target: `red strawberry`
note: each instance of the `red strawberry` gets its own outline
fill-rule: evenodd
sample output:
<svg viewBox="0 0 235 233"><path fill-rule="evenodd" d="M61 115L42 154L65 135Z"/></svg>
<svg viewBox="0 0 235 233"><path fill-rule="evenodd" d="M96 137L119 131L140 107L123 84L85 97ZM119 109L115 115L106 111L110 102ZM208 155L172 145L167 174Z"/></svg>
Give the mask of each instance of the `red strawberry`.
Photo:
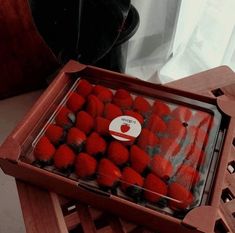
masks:
<svg viewBox="0 0 235 233"><path fill-rule="evenodd" d="M117 166L109 160L104 158L99 162L98 169L98 175L97 182L100 186L104 187L108 187L110 188L114 186L118 182L121 177L121 172Z"/></svg>
<svg viewBox="0 0 235 233"><path fill-rule="evenodd" d="M144 120L143 116L136 112L129 110L124 110L124 115L130 116L136 118L142 126L143 122L144 124Z"/></svg>
<svg viewBox="0 0 235 233"><path fill-rule="evenodd" d="M105 87L100 85L96 85L93 89L92 93L98 97L98 99L99 99L103 102L105 103L110 102L112 101L113 95L112 91Z"/></svg>
<svg viewBox="0 0 235 233"><path fill-rule="evenodd" d="M106 136L109 135L109 126L111 121L102 117L96 117L95 122L95 130L98 134L102 136Z"/></svg>
<svg viewBox="0 0 235 233"><path fill-rule="evenodd" d="M166 124L158 115L154 114L153 114L148 121L146 127L147 128L154 133L162 133L166 130L167 126Z"/></svg>
<svg viewBox="0 0 235 233"><path fill-rule="evenodd" d="M113 99L113 103L122 108L130 108L132 106L133 100L129 92L123 89L119 89L119 91L118 89L114 95Z"/></svg>
<svg viewBox="0 0 235 233"><path fill-rule="evenodd" d="M67 145L63 144L57 149L54 155L54 163L56 168L63 170L63 169L67 169L72 166L75 160L75 155L73 151Z"/></svg>
<svg viewBox="0 0 235 233"><path fill-rule="evenodd" d="M65 133L62 127L58 126L54 124L49 124L45 132L45 134L48 138L54 145L58 145L59 144L63 141L65 134Z"/></svg>
<svg viewBox="0 0 235 233"><path fill-rule="evenodd" d="M76 112L82 108L85 102L84 96L83 98L81 95L80 95L74 92L72 92L68 99L66 103L66 105L71 111Z"/></svg>
<svg viewBox="0 0 235 233"><path fill-rule="evenodd" d="M185 147L184 154L186 155L187 163L191 165L193 167L197 167L197 165L199 165L201 166L204 162L205 155L203 151L200 149L194 144L189 144Z"/></svg>
<svg viewBox="0 0 235 233"><path fill-rule="evenodd" d="M86 97L92 92L93 86L86 80L85 79L81 79L78 84L76 91L78 94L84 97Z"/></svg>
<svg viewBox="0 0 235 233"><path fill-rule="evenodd" d="M86 136L84 132L74 127L75 128L71 128L68 132L67 136L67 140L66 140L68 145L72 147L76 152L80 152L82 150L83 144L84 144L86 140Z"/></svg>
<svg viewBox="0 0 235 233"><path fill-rule="evenodd" d="M143 182L143 177L130 167L125 167L122 172L121 183L121 189L122 191L127 193L130 196L134 198L138 198L141 193L144 181Z"/></svg>
<svg viewBox="0 0 235 233"><path fill-rule="evenodd" d="M152 172L153 173L159 177L163 179L167 179L171 177L173 172L173 168L172 163L168 160L159 155L155 155L151 161L150 163L150 167Z"/></svg>
<svg viewBox="0 0 235 233"><path fill-rule="evenodd" d="M186 129L183 125L179 120L171 119L173 120L170 120L167 124L167 129L166 131L169 135L169 137L181 139L185 137L186 135Z"/></svg>
<svg viewBox="0 0 235 233"><path fill-rule="evenodd" d="M198 147L202 147L206 145L208 142L208 135L207 133L203 128L194 126L191 126L187 127L187 136L189 143L192 143L197 144Z"/></svg>
<svg viewBox="0 0 235 233"><path fill-rule="evenodd" d="M208 127L209 124L212 119L211 115L208 113L203 112L199 111L198 111L193 115L192 120L192 124L195 126L199 127L206 126Z"/></svg>
<svg viewBox="0 0 235 233"><path fill-rule="evenodd" d="M187 129L186 133L187 135L187 139L190 144L195 142L196 135L197 129L197 127L195 126L189 126L185 129Z"/></svg>
<svg viewBox="0 0 235 233"><path fill-rule="evenodd" d="M88 113L84 111L79 111L81 112L78 112L76 119L76 127L81 130L86 134L89 134L92 129L93 129L94 125L94 120Z"/></svg>
<svg viewBox="0 0 235 233"><path fill-rule="evenodd" d="M96 170L97 164L96 160L91 156L89 154L83 153L79 153L76 159L75 164L75 171L79 178L85 178L90 177L95 174Z"/></svg>
<svg viewBox="0 0 235 233"><path fill-rule="evenodd" d="M109 144L107 155L108 153L108 158L117 165L122 165L128 161L129 157L129 153L128 149L119 142L115 141L113 141Z"/></svg>
<svg viewBox="0 0 235 233"><path fill-rule="evenodd" d="M179 184L175 182L173 183L171 183L168 187L168 196L175 200L169 200L169 207L174 210L181 210L186 208L191 204L192 204L194 198L191 192L189 192L186 188Z"/></svg>
<svg viewBox="0 0 235 233"><path fill-rule="evenodd" d="M134 101L133 104L133 109L138 112L142 114L143 115L149 112L151 107L149 103L145 98L141 96L137 96Z"/></svg>
<svg viewBox="0 0 235 233"><path fill-rule="evenodd" d="M181 149L179 144L176 139L166 138L161 138L160 142L159 145L160 143L161 154L163 155L165 154L173 156L177 155L180 150Z"/></svg>
<svg viewBox="0 0 235 233"><path fill-rule="evenodd" d="M172 111L171 116L172 116L177 119L181 121L182 122L186 122L190 121L190 120L192 117L192 112L189 108L182 106L178 106L180 107L177 107Z"/></svg>
<svg viewBox="0 0 235 233"><path fill-rule="evenodd" d="M144 150L146 150L148 145L149 146L152 147L157 145L159 141L159 140L156 135L149 130L145 128L143 128L138 138L138 146Z"/></svg>
<svg viewBox="0 0 235 233"><path fill-rule="evenodd" d="M195 142L198 146L202 147L206 145L208 141L208 136L207 132L203 129L201 128L197 128Z"/></svg>
<svg viewBox="0 0 235 233"><path fill-rule="evenodd" d="M151 173L149 173L144 182L144 196L147 201L155 203L155 202L159 201L162 197L166 196L167 192L167 185L158 177Z"/></svg>
<svg viewBox="0 0 235 233"><path fill-rule="evenodd" d="M67 108L63 106L59 111L55 118L55 120L56 124L57 124L62 127L66 129L70 128L74 125L76 118L73 112Z"/></svg>
<svg viewBox="0 0 235 233"><path fill-rule="evenodd" d="M42 136L37 143L34 149L34 155L35 159L40 161L43 162L50 162L51 158L52 159L55 152L55 147L54 147L46 136Z"/></svg>
<svg viewBox="0 0 235 233"><path fill-rule="evenodd" d="M94 132L87 138L86 145L86 152L91 155L104 154L106 149L106 141L95 132Z"/></svg>
<svg viewBox="0 0 235 233"><path fill-rule="evenodd" d="M200 178L199 172L192 167L188 165L184 164L180 166L176 174L176 181L182 185L186 188L189 189L193 186L194 186L199 182Z"/></svg>
<svg viewBox="0 0 235 233"><path fill-rule="evenodd" d="M104 106L103 102L102 102L94 95L89 95L87 101L86 111L93 117L96 118L94 117L101 116L103 114Z"/></svg>
<svg viewBox="0 0 235 233"><path fill-rule="evenodd" d="M166 104L168 103L165 103L159 100L155 100L155 101L152 107L152 112L156 114L161 117L164 117L170 114L171 111L168 105Z"/></svg>
<svg viewBox="0 0 235 233"><path fill-rule="evenodd" d="M120 108L114 104L109 103L105 105L104 112L104 117L107 119L112 120L117 117L122 115L122 112Z"/></svg>
<svg viewBox="0 0 235 233"><path fill-rule="evenodd" d="M150 161L149 155L143 150L138 147L139 146L133 145L130 150L130 159L131 167L136 171L139 173L142 173L147 167Z"/></svg>

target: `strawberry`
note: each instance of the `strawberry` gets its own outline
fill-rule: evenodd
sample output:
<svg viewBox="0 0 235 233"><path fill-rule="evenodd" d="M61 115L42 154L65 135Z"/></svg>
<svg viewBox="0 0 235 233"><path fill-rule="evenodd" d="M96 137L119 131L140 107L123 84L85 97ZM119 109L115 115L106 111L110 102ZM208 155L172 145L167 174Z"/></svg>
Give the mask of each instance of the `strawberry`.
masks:
<svg viewBox="0 0 235 233"><path fill-rule="evenodd" d="M55 152L55 147L54 147L46 136L42 136L37 143L34 149L34 155L35 159L44 163L50 163L50 162L52 159Z"/></svg>
<svg viewBox="0 0 235 233"><path fill-rule="evenodd" d="M153 147L157 145L159 141L159 140L156 135L149 130L145 128L143 128L138 138L138 142L137 143L140 148L144 150L146 150L148 146Z"/></svg>
<svg viewBox="0 0 235 233"><path fill-rule="evenodd" d="M173 167L172 163L168 160L159 155L154 155L154 156L150 163L150 166L152 173L163 179L168 179L172 176L173 172Z"/></svg>
<svg viewBox="0 0 235 233"><path fill-rule="evenodd" d="M144 119L143 116L138 113L131 110L124 110L124 115L125 115L133 117L137 119L141 125L144 123Z"/></svg>
<svg viewBox="0 0 235 233"><path fill-rule="evenodd" d="M86 111L93 117L96 118L94 117L101 116L103 114L104 106L103 102L102 102L94 95L89 95L87 101Z"/></svg>
<svg viewBox="0 0 235 233"><path fill-rule="evenodd" d="M168 138L161 138L160 143L159 142L160 146L161 153L162 155L166 154L168 155L170 154L172 156L176 156L180 150L181 149L179 144L176 139Z"/></svg>
<svg viewBox="0 0 235 233"><path fill-rule="evenodd" d="M209 126L211 119L212 121L212 116L208 113L203 112L201 111L197 111L192 117L192 124L195 126L200 127L198 126L202 127L204 126L208 127L208 124Z"/></svg>
<svg viewBox="0 0 235 233"><path fill-rule="evenodd" d="M114 95L113 99L113 103L120 107L125 109L126 108L130 108L132 106L133 100L129 92L123 89L118 89Z"/></svg>
<svg viewBox="0 0 235 233"><path fill-rule="evenodd" d="M62 144L56 151L54 155L54 161L55 167L61 170L64 170L70 168L73 164L75 160L75 155L72 149L65 144Z"/></svg>
<svg viewBox="0 0 235 233"><path fill-rule="evenodd" d="M112 101L113 95L112 91L105 87L100 85L97 85L93 87L93 89L92 93L101 101L105 103L110 102Z"/></svg>
<svg viewBox="0 0 235 233"><path fill-rule="evenodd" d="M129 157L129 153L128 149L119 142L117 141L112 141L109 145L107 153L109 159L114 163L119 166L124 164L128 161Z"/></svg>
<svg viewBox="0 0 235 233"><path fill-rule="evenodd" d="M152 107L152 111L155 115L156 114L162 118L168 115L170 115L171 110L170 109L168 105L166 104L168 103L165 103L159 100L155 100L155 101Z"/></svg>
<svg viewBox="0 0 235 233"><path fill-rule="evenodd" d="M187 130L186 133L187 137L187 141L190 143L194 143L195 141L197 131L197 127L195 126L189 126L185 129Z"/></svg>
<svg viewBox="0 0 235 233"><path fill-rule="evenodd" d="M67 137L67 141L66 139L67 144L77 152L80 152L81 151L84 144L86 140L86 136L84 132L74 127L72 128L68 131Z"/></svg>
<svg viewBox="0 0 235 233"><path fill-rule="evenodd" d="M81 130L86 134L89 134L92 129L93 129L94 125L94 120L91 116L91 115L84 111L81 111L77 113L76 120L76 127Z"/></svg>
<svg viewBox="0 0 235 233"><path fill-rule="evenodd" d="M187 163L191 165L193 167L197 167L197 165L201 165L200 166L204 163L204 161L205 156L204 151L203 151L200 149L194 144L189 144L185 147L184 154L186 155Z"/></svg>
<svg viewBox="0 0 235 233"><path fill-rule="evenodd" d="M158 115L154 114L152 114L147 123L146 128L147 128L154 133L162 133L166 130L167 126L166 124Z"/></svg>
<svg viewBox="0 0 235 233"><path fill-rule="evenodd" d="M147 167L150 161L149 155L143 150L137 146L136 145L132 145L130 149L130 159L131 167L136 171L139 173L142 173Z"/></svg>
<svg viewBox="0 0 235 233"><path fill-rule="evenodd" d="M197 128L195 142L198 146L202 147L206 145L208 142L208 136L207 132L203 129L201 128Z"/></svg>
<svg viewBox="0 0 235 233"><path fill-rule="evenodd" d="M95 132L94 132L87 138L86 145L86 152L89 154L94 156L99 155L101 154L102 156L105 152L106 148L106 141Z"/></svg>
<svg viewBox="0 0 235 233"><path fill-rule="evenodd" d="M121 183L121 190L131 197L135 198L139 198L140 194L141 194L144 181L143 182L143 177L138 173L136 171L129 167L125 167L122 172Z"/></svg>
<svg viewBox="0 0 235 233"><path fill-rule="evenodd" d="M109 126L111 121L102 117L96 117L95 121L95 125L94 123L95 127L94 129L99 135L104 136L108 136L109 134Z"/></svg>
<svg viewBox="0 0 235 233"><path fill-rule="evenodd" d="M176 174L176 181L180 184L182 185L186 188L190 189L191 187L196 185L200 180L200 176L199 172L192 167L188 165L184 164L182 164L179 168Z"/></svg>
<svg viewBox="0 0 235 233"><path fill-rule="evenodd" d="M191 126L187 127L187 138L190 144L191 143L197 144L198 147L202 147L206 145L208 142L208 135L207 133L203 128L194 126Z"/></svg>
<svg viewBox="0 0 235 233"><path fill-rule="evenodd" d="M122 115L122 112L120 108L114 104L110 103L109 103L105 105L104 110L104 117L109 120L112 120L117 117Z"/></svg>
<svg viewBox="0 0 235 233"><path fill-rule="evenodd" d="M50 141L55 145L59 145L62 141L63 142L65 135L65 133L62 127L58 126L54 124L49 124L45 132L45 134Z"/></svg>
<svg viewBox="0 0 235 233"><path fill-rule="evenodd" d="M96 171L97 163L95 159L91 156L89 154L83 153L79 153L76 159L75 164L75 171L78 177L81 178L86 178L90 177L94 175Z"/></svg>
<svg viewBox="0 0 235 233"><path fill-rule="evenodd" d="M82 108L85 102L84 96L83 98L81 95L80 95L74 92L72 92L69 97L66 103L66 105L68 108L69 109L74 112L76 112Z"/></svg>
<svg viewBox="0 0 235 233"><path fill-rule="evenodd" d="M87 80L83 79L82 78L79 82L77 87L76 90L77 93L85 98L86 97L91 93L93 88L92 84L90 84Z"/></svg>
<svg viewBox="0 0 235 233"><path fill-rule="evenodd" d="M171 116L175 118L176 119L177 119L182 122L186 122L190 121L190 120L192 117L192 112L189 108L182 106L178 106L180 107L177 107L172 111Z"/></svg>
<svg viewBox="0 0 235 233"><path fill-rule="evenodd" d="M151 107L149 103L145 98L141 96L137 96L134 100L133 105L133 109L143 115L147 114L150 111Z"/></svg>
<svg viewBox="0 0 235 233"><path fill-rule="evenodd" d="M168 187L168 195L171 199L172 198L168 203L169 203L169 207L174 210L182 210L186 208L190 205L192 204L194 198L191 192L190 192L184 187L176 182L172 182Z"/></svg>
<svg viewBox="0 0 235 233"><path fill-rule="evenodd" d="M155 175L151 173L150 174L149 173L145 179L144 184L144 196L147 201L155 203L161 199L162 197L166 196L167 192L167 186L160 178Z"/></svg>
<svg viewBox="0 0 235 233"><path fill-rule="evenodd" d="M169 137L181 139L185 137L186 135L186 129L183 125L179 120L171 119L173 120L170 120L167 124L167 128L166 132L167 132Z"/></svg>
<svg viewBox="0 0 235 233"><path fill-rule="evenodd" d="M57 124L62 127L66 129L68 129L72 127L74 125L76 118L73 112L66 107L63 106L59 111L55 118L55 120L56 124Z"/></svg>
<svg viewBox="0 0 235 233"><path fill-rule="evenodd" d="M98 167L98 173L97 182L100 186L105 187L111 188L114 187L121 177L121 172L117 166L109 160L104 158L100 160Z"/></svg>

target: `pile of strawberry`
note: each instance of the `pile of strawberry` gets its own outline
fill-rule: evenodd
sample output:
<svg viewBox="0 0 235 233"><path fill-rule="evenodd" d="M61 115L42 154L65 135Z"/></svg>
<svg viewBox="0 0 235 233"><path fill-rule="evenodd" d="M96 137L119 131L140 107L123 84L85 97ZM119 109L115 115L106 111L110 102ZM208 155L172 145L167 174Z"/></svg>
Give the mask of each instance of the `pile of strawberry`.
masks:
<svg viewBox="0 0 235 233"><path fill-rule="evenodd" d="M108 190L119 190L135 200L157 204L163 199L172 210L183 210L196 202L195 189L199 183L204 182L200 169L205 162L205 150L208 139L208 129L212 119L209 114L159 100L148 100L141 96L136 96L123 89L113 90L101 85L93 85L85 79L81 79L76 88L69 96L65 105L61 107L53 122L46 129L44 134L37 143L34 150L35 159L43 165L53 164L59 170L63 172L69 169L75 172L79 179L90 180L96 180L99 187ZM134 141L124 142L114 139L109 132L109 124L115 117L126 115L134 117L139 121L142 127L141 133Z"/></svg>

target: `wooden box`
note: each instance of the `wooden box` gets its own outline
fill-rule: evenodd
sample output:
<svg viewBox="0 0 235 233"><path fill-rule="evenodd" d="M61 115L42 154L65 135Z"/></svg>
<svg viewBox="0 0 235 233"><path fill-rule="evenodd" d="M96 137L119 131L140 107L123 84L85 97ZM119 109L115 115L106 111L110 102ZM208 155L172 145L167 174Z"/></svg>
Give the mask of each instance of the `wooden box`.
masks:
<svg viewBox="0 0 235 233"><path fill-rule="evenodd" d="M126 219L148 227L153 230L157 229L163 232L171 232L173 228L175 232L211 232L215 223L217 210L219 206L223 182L229 154L233 144L235 121L234 122L235 112L233 108L234 100L226 96L207 97L171 88L145 82L132 77L90 66L86 66L71 60L61 71L23 120L7 139L0 148L0 165L4 172L30 183L38 185L71 198L76 199L100 209L116 214ZM64 171L64 169L58 169L53 165L43 164L36 161L34 156L37 144L41 138L45 135L48 125L58 123L56 119L63 107L68 105L68 101L72 93L76 91L79 85L80 78L88 81L94 86L101 85L111 90L114 96L117 90L124 89L132 94L133 102L130 108L143 115L144 121L141 125L140 134L136 136L127 142L119 142L130 150L133 144L143 149L150 156L148 166L140 173L145 183L147 175L154 173L167 187L166 193L156 192L147 188L146 184L139 185L141 196L145 201L124 194L118 189L99 188L94 181L79 178L72 172ZM201 178L196 179L195 172L192 180L176 180L180 179L177 172L173 175L161 170L161 173L154 172L153 164L149 165L158 153L164 153L163 158L171 161L173 165L181 168L181 165L189 165L188 151L192 152L192 147L188 149L186 145L194 145L196 140L200 140L200 151L195 167ZM156 100L164 103L168 103L170 107L170 118L165 116L164 120L166 124L167 134L160 134L155 133L161 139L153 145L151 140L147 138L147 148L142 148L146 137L141 134L146 127L150 132L155 127L159 130L159 124L148 126L152 113L152 109ZM186 200L176 199L170 190L169 185L177 182L185 187L185 182L190 185L189 189L193 194L193 199L181 210L182 204ZM134 101L139 95L149 102L150 110L143 109L140 102ZM133 165L133 161L129 159L126 165L120 164L119 169L122 173L127 166L138 172L138 168ZM171 125L172 116L176 117L183 128L177 135L178 128ZM193 122L198 120L198 116L203 116L193 129L189 130L191 122L191 118L197 116ZM91 111L87 104L84 108L95 116L108 117L100 113ZM171 132L171 143L165 142L167 150L163 150L163 142ZM103 159L110 159L108 153L103 153L100 158L96 158L98 162ZM118 185L123 186L123 174L118 177ZM151 203L151 192L155 193L153 198L159 197L155 203ZM188 135L193 133L193 142L190 141ZM98 169L95 179L102 176ZM177 145L173 144L179 135L180 139ZM114 141L113 137L109 136L104 139ZM198 128L202 128L206 133L202 134ZM120 136L121 131L116 132L115 136ZM81 151L75 153L87 152L88 148ZM109 124L109 132L114 132ZM176 147L182 147L176 152L174 152ZM74 120L72 127L77 125ZM202 160L202 154L206 157ZM169 159L170 154L174 157ZM70 130L68 126L66 132Z"/></svg>

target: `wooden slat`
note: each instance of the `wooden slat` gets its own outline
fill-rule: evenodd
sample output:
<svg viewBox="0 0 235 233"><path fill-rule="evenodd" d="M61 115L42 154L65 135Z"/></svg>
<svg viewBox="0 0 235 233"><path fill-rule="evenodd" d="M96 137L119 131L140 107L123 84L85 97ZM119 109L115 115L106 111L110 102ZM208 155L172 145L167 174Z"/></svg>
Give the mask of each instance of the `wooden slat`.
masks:
<svg viewBox="0 0 235 233"><path fill-rule="evenodd" d="M109 226L107 226L102 228L98 230L97 229L97 233L113 233L112 228Z"/></svg>
<svg viewBox="0 0 235 233"><path fill-rule="evenodd" d="M235 219L232 215L231 217L231 212L226 206L226 204L231 204L229 203L223 203L221 200L220 208L219 206L220 212L222 215L222 217L224 221L225 222L227 227L230 231L231 232L235 232ZM235 201L234 199L233 201Z"/></svg>
<svg viewBox="0 0 235 233"><path fill-rule="evenodd" d="M78 214L78 210L76 211L71 213L65 216L64 217L65 222L68 229L69 230L70 230L74 229L77 225L81 224L81 222ZM102 212L93 208L89 208L89 211L93 222L102 216L103 214Z"/></svg>
<svg viewBox="0 0 235 233"><path fill-rule="evenodd" d="M103 212L94 208L90 207L89 206L90 213L93 220L95 220L99 218L103 215Z"/></svg>
<svg viewBox="0 0 235 233"><path fill-rule="evenodd" d="M131 232L136 226L134 223L128 222L122 219L120 219L121 222L123 226L127 233Z"/></svg>
<svg viewBox="0 0 235 233"><path fill-rule="evenodd" d="M205 93L209 91L207 90L211 90L219 88L230 84L235 82L235 75L233 71L229 68L225 66L219 66L221 67L214 68L210 70L199 73L173 82L167 83L166 86L168 86L184 90L192 91L192 92L196 93L200 92L201 93Z"/></svg>
<svg viewBox="0 0 235 233"><path fill-rule="evenodd" d="M88 206L87 206L83 204L78 204L77 207L79 216L84 233L95 233L97 232L92 218L90 213L89 210Z"/></svg>
<svg viewBox="0 0 235 233"><path fill-rule="evenodd" d="M46 233L62 233L66 232L60 223L58 223L57 215L57 211L54 207L51 197L50 193L42 189L35 187L37 186L32 186L20 181L17 181L17 187L23 213L24 220L27 233L37 233L41 232Z"/></svg>
<svg viewBox="0 0 235 233"><path fill-rule="evenodd" d="M58 196L59 201L61 206L65 205L71 202L71 200L67 198L62 196Z"/></svg>
<svg viewBox="0 0 235 233"><path fill-rule="evenodd" d="M113 231L113 233L126 233L126 231L122 225L122 224L120 220L117 216L110 215L109 218L109 222L111 227Z"/></svg>
<svg viewBox="0 0 235 233"><path fill-rule="evenodd" d="M66 233L68 233L68 229L65 223L64 218L60 204L58 196L56 193L50 192L50 195L54 209L55 215L57 222L58 225L61 232Z"/></svg>
<svg viewBox="0 0 235 233"><path fill-rule="evenodd" d="M74 212L64 217L65 225L66 223L67 228L69 231L73 229L78 225L81 223L80 220L79 216L77 212L78 211Z"/></svg>
<svg viewBox="0 0 235 233"><path fill-rule="evenodd" d="M140 226L136 226L130 233L143 233L144 232L144 228Z"/></svg>

